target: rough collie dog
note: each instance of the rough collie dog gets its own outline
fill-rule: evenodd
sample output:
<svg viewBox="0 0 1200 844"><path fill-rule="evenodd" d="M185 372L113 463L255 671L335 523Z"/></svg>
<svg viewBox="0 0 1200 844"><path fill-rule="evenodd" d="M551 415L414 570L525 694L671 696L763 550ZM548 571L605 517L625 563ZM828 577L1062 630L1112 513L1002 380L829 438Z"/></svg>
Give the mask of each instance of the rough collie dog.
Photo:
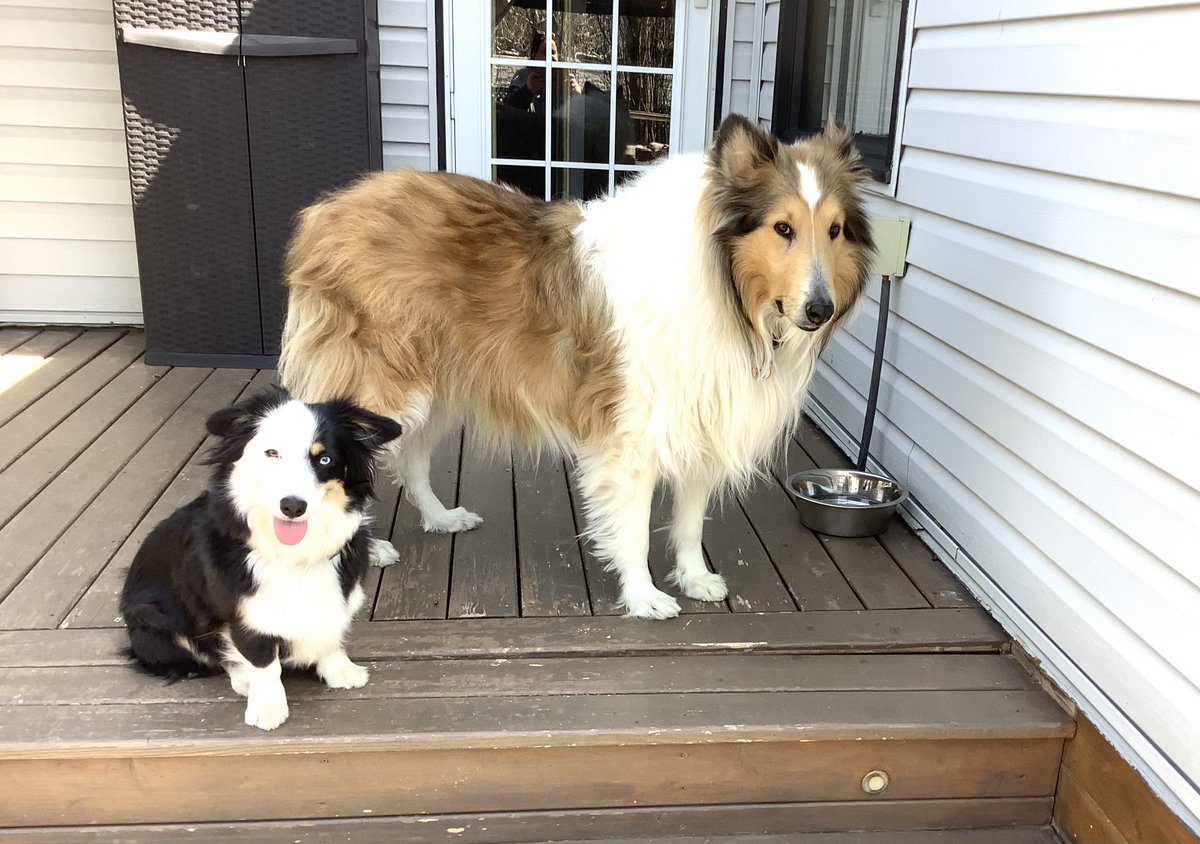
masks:
<svg viewBox="0 0 1200 844"><path fill-rule="evenodd" d="M673 580L688 597L716 602L727 595L724 579L706 568L701 541L703 518L712 495L745 487L796 422L819 352L860 295L874 249L859 185L868 177L848 133L836 127L796 145L785 145L736 115L724 122L707 154L672 157L603 201L546 203L493 184L455 175L401 171L373 175L303 211L286 262L290 297L280 374L287 387L308 402L343 395L405 424L405 442L391 454L394 470L428 531L459 531L477 526L481 517L463 508L446 509L429 487L430 453L444 432L466 420L485 444L502 449L548 447L574 454L591 540L619 578L628 615L667 619L680 611L675 599L655 587L648 569L649 515L657 482L673 487Z"/></svg>
<svg viewBox="0 0 1200 844"><path fill-rule="evenodd" d="M351 662L342 647L345 634L364 597L361 582L368 563L368 535L364 520L378 451L401 433L399 424L340 400L309 406L278 391L261 395L211 415L207 429L220 440L207 458L215 466L208 490L159 524L147 537L133 560L119 603L129 635L132 655L149 671L174 679L225 668L237 693L247 697L245 723L270 731L289 715L280 666L313 667L330 688L358 688L367 682L367 669Z"/></svg>

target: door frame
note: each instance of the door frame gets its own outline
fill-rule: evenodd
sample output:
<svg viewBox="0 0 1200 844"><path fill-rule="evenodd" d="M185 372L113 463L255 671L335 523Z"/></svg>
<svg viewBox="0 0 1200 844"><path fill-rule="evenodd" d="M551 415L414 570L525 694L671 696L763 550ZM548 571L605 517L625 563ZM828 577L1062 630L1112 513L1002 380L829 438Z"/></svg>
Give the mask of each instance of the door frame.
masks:
<svg viewBox="0 0 1200 844"><path fill-rule="evenodd" d="M445 25L446 106L445 111L446 167L448 171L490 180L490 156L493 112L491 105L489 66L491 35L490 14L480 14L480 0L442 0ZM710 140L717 86L716 72L720 3L713 0L676 0L675 76L672 88L671 152L700 152ZM704 74L695 71L702 67Z"/></svg>

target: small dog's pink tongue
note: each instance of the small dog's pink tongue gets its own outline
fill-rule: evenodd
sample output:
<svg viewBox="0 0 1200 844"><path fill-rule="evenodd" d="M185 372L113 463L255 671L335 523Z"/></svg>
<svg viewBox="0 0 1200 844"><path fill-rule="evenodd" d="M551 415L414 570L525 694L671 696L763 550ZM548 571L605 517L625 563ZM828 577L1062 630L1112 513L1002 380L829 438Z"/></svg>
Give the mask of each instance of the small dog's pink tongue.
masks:
<svg viewBox="0 0 1200 844"><path fill-rule="evenodd" d="M275 517L274 522L274 528L278 541L287 546L295 545L302 541L306 533L308 523L304 521L288 521Z"/></svg>

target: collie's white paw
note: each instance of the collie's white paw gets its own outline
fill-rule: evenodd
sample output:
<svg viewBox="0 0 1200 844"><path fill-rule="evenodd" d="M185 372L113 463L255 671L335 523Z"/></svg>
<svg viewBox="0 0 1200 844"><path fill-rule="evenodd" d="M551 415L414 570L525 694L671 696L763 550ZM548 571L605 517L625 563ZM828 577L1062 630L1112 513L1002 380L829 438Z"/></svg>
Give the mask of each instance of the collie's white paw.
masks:
<svg viewBox="0 0 1200 844"><path fill-rule="evenodd" d="M281 684L278 689L264 692L259 691L249 696L244 719L246 724L265 730L272 730L284 723L289 713L287 701Z"/></svg>
<svg viewBox="0 0 1200 844"><path fill-rule="evenodd" d="M651 586L637 591L626 591L623 596L623 603L627 611L625 616L652 619L666 619L676 617L680 611L679 605L675 598Z"/></svg>
<svg viewBox="0 0 1200 844"><path fill-rule="evenodd" d="M711 602L721 601L725 599L728 593L728 588L725 580L721 575L706 571L692 575L684 575L677 570L672 574L672 579L687 597L697 600Z"/></svg>
<svg viewBox="0 0 1200 844"><path fill-rule="evenodd" d="M399 562L400 556L392 544L386 540L375 538L370 538L368 548L368 559L369 565L377 567L386 567Z"/></svg>
<svg viewBox="0 0 1200 844"><path fill-rule="evenodd" d="M425 532L454 533L473 529L479 526L483 521L481 516L462 507L457 507L438 514L423 517L422 524Z"/></svg>
<svg viewBox="0 0 1200 844"><path fill-rule="evenodd" d="M334 659L327 663L319 663L317 669L318 674L329 688L338 689L351 689L363 687L368 682L369 672L367 668L354 663L343 654L340 659Z"/></svg>

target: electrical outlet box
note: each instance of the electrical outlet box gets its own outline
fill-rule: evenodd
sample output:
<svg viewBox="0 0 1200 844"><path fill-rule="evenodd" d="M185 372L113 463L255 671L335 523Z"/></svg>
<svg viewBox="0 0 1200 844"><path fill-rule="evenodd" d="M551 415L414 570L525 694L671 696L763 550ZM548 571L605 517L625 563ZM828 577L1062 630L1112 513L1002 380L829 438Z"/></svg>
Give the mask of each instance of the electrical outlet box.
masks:
<svg viewBox="0 0 1200 844"><path fill-rule="evenodd" d="M871 272L875 276L887 275L893 278L903 277L905 270L911 220L907 218L897 217L875 217L870 220L877 249L875 260Z"/></svg>

